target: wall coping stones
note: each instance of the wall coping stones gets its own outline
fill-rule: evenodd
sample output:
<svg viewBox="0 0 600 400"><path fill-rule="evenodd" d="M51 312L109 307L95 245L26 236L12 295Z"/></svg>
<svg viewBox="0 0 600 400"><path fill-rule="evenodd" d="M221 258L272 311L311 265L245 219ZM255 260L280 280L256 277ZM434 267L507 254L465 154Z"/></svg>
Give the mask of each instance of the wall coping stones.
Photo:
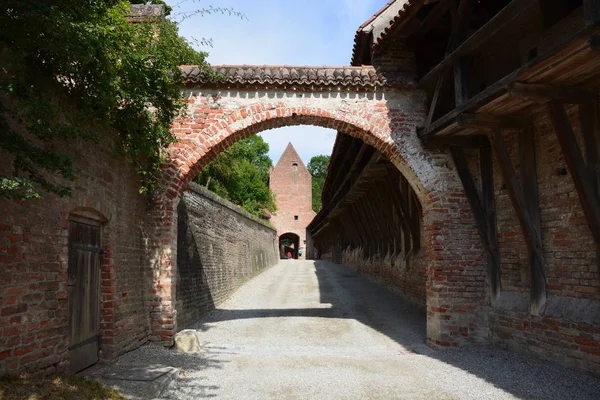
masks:
<svg viewBox="0 0 600 400"><path fill-rule="evenodd" d="M219 204L224 207L229 209L244 217L257 223L274 232L277 232L272 226L244 210L240 207L231 202L220 197L214 193L207 189L191 181L189 184L188 190Z"/></svg>
<svg viewBox="0 0 600 400"><path fill-rule="evenodd" d="M302 66L246 65L218 65L212 66L213 70L220 75L221 79L208 78L199 67L191 65L184 65L180 67L189 87L202 86L254 88L288 88L292 87L296 90L306 89L313 91L320 89L334 90L355 90L372 91L379 89L397 87L413 88L414 84L403 79L397 79L388 71L384 74L372 66L337 66Z"/></svg>

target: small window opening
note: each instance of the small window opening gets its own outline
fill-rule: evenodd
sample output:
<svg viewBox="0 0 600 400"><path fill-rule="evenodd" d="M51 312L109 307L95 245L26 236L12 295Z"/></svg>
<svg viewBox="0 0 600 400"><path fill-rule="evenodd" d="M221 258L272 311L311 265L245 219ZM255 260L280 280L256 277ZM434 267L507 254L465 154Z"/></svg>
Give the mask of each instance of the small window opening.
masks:
<svg viewBox="0 0 600 400"><path fill-rule="evenodd" d="M296 216L295 214L294 219L294 220L298 220L299 219L297 214Z"/></svg>
<svg viewBox="0 0 600 400"><path fill-rule="evenodd" d="M298 163L297 162L293 162L295 163L292 163L292 168L293 166L294 171L297 171L298 167Z"/></svg>

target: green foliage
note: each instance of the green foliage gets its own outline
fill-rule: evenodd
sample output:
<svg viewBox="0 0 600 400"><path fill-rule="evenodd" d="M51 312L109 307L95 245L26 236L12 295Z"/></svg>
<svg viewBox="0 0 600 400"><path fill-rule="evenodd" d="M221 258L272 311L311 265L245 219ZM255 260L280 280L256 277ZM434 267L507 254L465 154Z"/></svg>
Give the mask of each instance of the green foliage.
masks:
<svg viewBox="0 0 600 400"><path fill-rule="evenodd" d="M255 216L262 217L265 210L272 212L276 209L273 194L268 186L269 172L272 162L268 156L269 146L260 136L252 136L235 143L228 149L218 155L193 181L206 187L220 196L238 205Z"/></svg>
<svg viewBox="0 0 600 400"><path fill-rule="evenodd" d="M319 155L312 157L307 166L308 171L312 174L312 208L314 212L319 212L322 206L322 190L327 172L327 166L331 157L327 155Z"/></svg>
<svg viewBox="0 0 600 400"><path fill-rule="evenodd" d="M179 36L176 23L167 19L132 24L125 19L131 3L123 0L27 0L5 0L0 11L0 157L13 161L14 175L0 177L0 197L25 199L39 197L43 189L64 196L70 194L70 182L78 177L70 157L52 150L50 144L63 142L63 147L68 147L67 141L77 138L94 142L99 140L97 132L115 131L119 134L122 150L135 160L142 182L141 193L152 194L162 159L161 150L174 141L169 126L185 105L180 96L183 78L177 67L182 64L196 64L210 74L204 53L194 50L186 40Z"/></svg>

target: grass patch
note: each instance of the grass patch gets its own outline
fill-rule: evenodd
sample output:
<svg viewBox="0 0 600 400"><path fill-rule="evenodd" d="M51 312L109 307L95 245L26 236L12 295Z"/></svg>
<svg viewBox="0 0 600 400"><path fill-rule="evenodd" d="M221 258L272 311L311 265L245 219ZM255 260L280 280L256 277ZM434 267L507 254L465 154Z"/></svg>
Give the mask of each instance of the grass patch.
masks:
<svg viewBox="0 0 600 400"><path fill-rule="evenodd" d="M115 390L108 388L97 382L88 380L78 376L72 375L54 375L46 377L33 377L26 375L12 376L8 375L0 377L0 400L58 400L62 399L69 400L86 400L90 399L99 400L122 400L126 399Z"/></svg>

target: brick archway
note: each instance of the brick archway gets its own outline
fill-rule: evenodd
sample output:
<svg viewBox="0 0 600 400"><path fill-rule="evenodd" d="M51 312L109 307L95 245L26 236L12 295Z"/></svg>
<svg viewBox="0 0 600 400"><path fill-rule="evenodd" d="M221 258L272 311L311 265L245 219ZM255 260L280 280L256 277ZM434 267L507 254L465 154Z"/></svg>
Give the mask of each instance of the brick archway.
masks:
<svg viewBox="0 0 600 400"><path fill-rule="evenodd" d="M484 305L484 287L475 302L472 296L462 299L452 295L454 264L462 259L477 260L482 258L476 231L471 220L464 219L470 212L459 181L451 167L451 160L448 153L424 149L415 132L424 118L424 94L409 84L392 84L377 75L372 67L346 67L329 71L319 67L315 76L322 72L323 78L310 80L310 67L299 68L295 76L279 79L265 78L267 68L283 75L287 67L253 67L253 75L259 73L261 79L250 79L243 67L224 67L226 80L218 85L200 80L192 68L188 75L189 88L185 92L188 103L187 114L174 123L173 132L179 141L168 149L168 158L155 207L149 219L153 273L153 283L151 291L151 311L153 338L169 344L176 331L174 301L175 297L177 204L189 181L218 154L239 140L265 130L294 125L314 125L333 129L361 140L383 153L404 175L418 196L423 212L424 245L427 259L427 337L431 344L443 346L459 345L481 327L473 320L474 310ZM453 248L471 250L456 252L446 251ZM462 233L458 236L452 232L457 229Z"/></svg>

